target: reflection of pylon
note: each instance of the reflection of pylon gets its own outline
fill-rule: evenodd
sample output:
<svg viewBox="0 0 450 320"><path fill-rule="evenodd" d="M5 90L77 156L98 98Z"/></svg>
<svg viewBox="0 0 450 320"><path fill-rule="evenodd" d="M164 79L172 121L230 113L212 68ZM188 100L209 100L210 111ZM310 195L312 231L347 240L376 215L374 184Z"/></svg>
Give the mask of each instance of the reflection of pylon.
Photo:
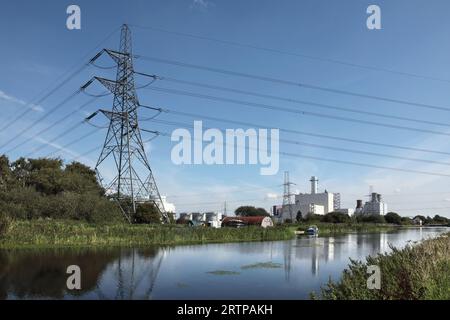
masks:
<svg viewBox="0 0 450 320"><path fill-rule="evenodd" d="M289 172L287 171L285 172L284 173L284 182L283 186L284 188L283 199L282 212L281 219L282 217L282 220L286 213L290 215L289 216L292 223L293 221L293 217L292 206L293 208L292 198L293 194L291 192L290 186L295 184L289 181Z"/></svg>
<svg viewBox="0 0 450 320"><path fill-rule="evenodd" d="M140 105L138 99L135 86L131 37L131 33L127 25L122 25L120 47L119 51L104 49L92 59L91 63L98 59L103 53L107 53L117 64L116 81L95 77L83 86L82 90L86 89L95 79L108 89L114 96L112 111L100 110L87 118L87 121L91 119L99 112L103 113L109 120L109 126L104 145L97 162L95 169L103 186L118 202L124 214L131 223L138 203L152 202L159 211L164 222L169 222L164 206L145 152L138 121L137 109ZM109 181L100 176L100 171L105 172L115 167L115 177Z"/></svg>

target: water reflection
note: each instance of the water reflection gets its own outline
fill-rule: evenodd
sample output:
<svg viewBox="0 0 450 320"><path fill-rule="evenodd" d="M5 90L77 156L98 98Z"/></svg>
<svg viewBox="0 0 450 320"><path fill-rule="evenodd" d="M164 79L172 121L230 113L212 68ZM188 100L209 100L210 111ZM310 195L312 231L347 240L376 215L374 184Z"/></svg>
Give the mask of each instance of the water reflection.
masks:
<svg viewBox="0 0 450 320"><path fill-rule="evenodd" d="M403 229L395 233L353 234L325 237L302 237L289 241L284 241L184 246L165 248L161 247L82 250L0 250L0 299L217 299L299 299L308 298L310 292L318 290L329 278L338 279L343 269L347 267L350 259L362 260L367 256L391 250L389 245L404 246L409 240L416 241L448 230L444 228ZM80 266L82 272L81 291L67 291L66 286L66 267L74 264Z"/></svg>
<svg viewBox="0 0 450 320"><path fill-rule="evenodd" d="M138 249L66 250L62 249L54 250L0 250L0 298L25 299L31 298L72 299L81 298L104 299L146 299L151 298L153 287L164 256L165 250L157 248ZM68 291L66 287L67 275L66 270L69 265L78 265L81 270L81 290Z"/></svg>

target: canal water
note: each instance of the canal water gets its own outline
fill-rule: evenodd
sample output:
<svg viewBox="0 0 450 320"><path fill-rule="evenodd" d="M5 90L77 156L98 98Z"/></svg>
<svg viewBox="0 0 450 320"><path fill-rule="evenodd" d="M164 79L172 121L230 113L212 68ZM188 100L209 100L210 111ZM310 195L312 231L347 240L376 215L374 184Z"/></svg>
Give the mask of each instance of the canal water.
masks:
<svg viewBox="0 0 450 320"><path fill-rule="evenodd" d="M0 299L308 299L312 291L318 292L321 286L327 282L329 278L337 280L348 264L350 258L362 260L367 256L390 251L390 245L402 247L409 243L436 236L449 228L418 228L400 230L395 232L367 234L350 234L339 236L315 237L301 237L288 241L222 244L194 245L189 246L111 249L0 250ZM66 270L69 265L78 265L81 269L81 291L67 291L66 283L67 277Z"/></svg>

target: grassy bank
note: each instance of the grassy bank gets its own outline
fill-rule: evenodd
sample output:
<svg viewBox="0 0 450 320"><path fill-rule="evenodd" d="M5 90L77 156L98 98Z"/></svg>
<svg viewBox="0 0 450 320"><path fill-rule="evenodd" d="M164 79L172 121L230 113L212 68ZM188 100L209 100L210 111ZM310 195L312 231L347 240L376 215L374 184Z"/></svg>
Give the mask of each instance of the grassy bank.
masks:
<svg viewBox="0 0 450 320"><path fill-rule="evenodd" d="M194 228L178 225L131 225L123 223L103 224L93 224L70 220L18 220L12 221L8 229L0 239L0 248L35 247L84 246L132 246L216 243L254 241L263 241L286 240L294 238L296 230L306 230L309 225L305 224L293 224L264 229L258 227L234 228L225 228L217 229L201 227ZM353 232L380 232L393 230L399 227L388 225L366 224L339 224L319 223L320 235L341 234Z"/></svg>
<svg viewBox="0 0 450 320"><path fill-rule="evenodd" d="M225 228L217 229L200 227L194 228L176 225L169 226L151 225L140 225L118 224L96 225L82 222L66 221L13 221L7 232L0 239L0 248L29 247L81 246L133 246L190 244L257 241L284 240L293 238L293 231L286 227L279 227L263 229L256 227L251 227L239 229L231 228Z"/></svg>
<svg viewBox="0 0 450 320"><path fill-rule="evenodd" d="M330 282L322 289L320 298L341 300L358 299L383 300L390 299L439 299L446 300L450 299L450 233L441 237L424 241L415 245L409 245L401 250L395 249L389 254L381 254L374 257L368 257L365 263L353 261L344 272L339 282ZM380 267L381 275L381 290L368 290L367 285L368 274L366 273L368 265L376 265Z"/></svg>
<svg viewBox="0 0 450 320"><path fill-rule="evenodd" d="M304 223L298 224L294 224L290 226L291 230L296 231L304 231L313 224L319 228L319 235L332 235L350 233L357 232L364 233L381 232L394 231L402 227L390 224L359 223L339 223L335 224L331 223L318 223L310 223L306 224Z"/></svg>

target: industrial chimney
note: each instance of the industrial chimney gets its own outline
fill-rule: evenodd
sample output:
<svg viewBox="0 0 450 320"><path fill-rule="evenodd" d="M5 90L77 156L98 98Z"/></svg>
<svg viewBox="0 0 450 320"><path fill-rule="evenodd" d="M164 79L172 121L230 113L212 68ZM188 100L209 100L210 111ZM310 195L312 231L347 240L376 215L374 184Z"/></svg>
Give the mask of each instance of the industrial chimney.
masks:
<svg viewBox="0 0 450 320"><path fill-rule="evenodd" d="M371 202L375 203L375 201L376 203L378 199L377 195L378 194L373 192L371 195Z"/></svg>
<svg viewBox="0 0 450 320"><path fill-rule="evenodd" d="M316 194L318 191L318 180L316 176L312 176L310 180L311 184L311 194Z"/></svg>
<svg viewBox="0 0 450 320"><path fill-rule="evenodd" d="M362 209L363 207L363 201L361 200L357 200L356 210L357 209Z"/></svg>

